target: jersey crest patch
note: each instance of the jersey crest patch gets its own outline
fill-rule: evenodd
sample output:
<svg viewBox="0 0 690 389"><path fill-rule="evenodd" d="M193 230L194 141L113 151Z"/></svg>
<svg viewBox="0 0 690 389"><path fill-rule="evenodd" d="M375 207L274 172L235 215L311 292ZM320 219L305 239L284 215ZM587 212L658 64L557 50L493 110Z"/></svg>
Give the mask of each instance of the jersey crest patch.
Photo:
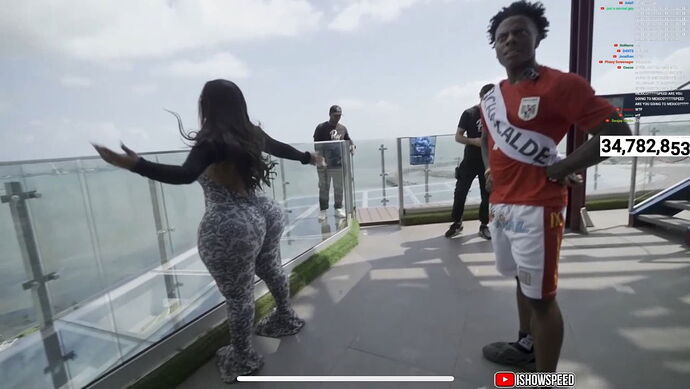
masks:
<svg viewBox="0 0 690 389"><path fill-rule="evenodd" d="M540 97L526 97L521 99L521 100L518 112L518 117L524 121L528 121L533 119L537 116L538 112Z"/></svg>

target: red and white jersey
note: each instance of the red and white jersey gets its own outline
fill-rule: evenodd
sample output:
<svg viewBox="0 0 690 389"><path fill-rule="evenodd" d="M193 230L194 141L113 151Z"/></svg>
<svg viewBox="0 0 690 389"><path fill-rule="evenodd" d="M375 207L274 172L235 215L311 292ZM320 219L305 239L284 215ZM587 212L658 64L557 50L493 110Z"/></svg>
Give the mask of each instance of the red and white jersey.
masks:
<svg viewBox="0 0 690 389"><path fill-rule="evenodd" d="M539 133L549 137L558 145L573 124L580 130L586 131L600 124L614 112L615 108L604 99L596 96L593 89L585 79L573 73L566 73L542 65L538 69L540 76L535 80L527 80L511 85L506 79L498 83L506 106L508 121L514 126ZM566 205L567 189L559 184L551 182L547 179L544 167L523 163L509 157L497 148L489 131L489 161L492 173L493 187L490 197L490 203L518 204L553 207ZM483 124L486 129L484 113L482 113Z"/></svg>

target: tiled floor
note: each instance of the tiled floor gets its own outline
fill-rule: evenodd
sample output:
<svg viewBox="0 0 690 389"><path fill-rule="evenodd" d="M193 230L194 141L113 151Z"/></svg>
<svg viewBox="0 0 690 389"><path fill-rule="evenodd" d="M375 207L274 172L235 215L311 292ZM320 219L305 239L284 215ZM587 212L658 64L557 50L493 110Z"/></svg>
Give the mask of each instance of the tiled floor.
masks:
<svg viewBox="0 0 690 389"><path fill-rule="evenodd" d="M513 280L502 278L494 269L491 245L477 236L478 222L467 222L463 234L453 239L443 238L447 224L406 227L391 226L362 228L360 245L332 269L303 290L294 300L295 308L308 324L298 336L280 340L256 337L255 341L266 362L259 375L450 375L456 379L451 383L239 383L235 387L261 388L493 388L493 374L502 368L483 359L480 348L490 341L515 338L518 333ZM595 225L588 236L569 234L563 243L559 282L559 300L566 324L564 345L559 370L577 373L577 388L686 388L690 376L690 252L680 239L664 237L624 226L628 218L623 210L591 213ZM212 360L178 388L224 388Z"/></svg>

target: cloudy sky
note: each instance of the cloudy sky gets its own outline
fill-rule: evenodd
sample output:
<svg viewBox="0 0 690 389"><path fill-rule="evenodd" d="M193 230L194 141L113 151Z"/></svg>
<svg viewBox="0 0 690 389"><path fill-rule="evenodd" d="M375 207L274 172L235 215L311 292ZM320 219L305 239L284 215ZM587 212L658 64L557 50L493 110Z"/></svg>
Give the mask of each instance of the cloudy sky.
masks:
<svg viewBox="0 0 690 389"><path fill-rule="evenodd" d="M92 155L90 140L114 146L121 140L140 152L183 148L173 117L164 108L180 112L187 128L197 128L196 102L204 82L218 77L235 80L245 93L252 118L276 138L289 142L310 142L315 125L327 119L328 106L337 103L343 106L343 121L354 140L454 132L461 111L476 103L478 90L485 83L504 76L485 33L490 19L508 0L123 0L0 0L0 161ZM624 72L596 61L613 55L613 42L634 42L636 12L596 10L593 85L599 94L635 91L635 71ZM568 71L570 1L544 0L551 31L537 51L537 62ZM690 35L671 42L636 42L651 64L674 66L680 84L690 79ZM656 0L656 4L681 8L686 0ZM597 6L617 6L615 0L596 0Z"/></svg>

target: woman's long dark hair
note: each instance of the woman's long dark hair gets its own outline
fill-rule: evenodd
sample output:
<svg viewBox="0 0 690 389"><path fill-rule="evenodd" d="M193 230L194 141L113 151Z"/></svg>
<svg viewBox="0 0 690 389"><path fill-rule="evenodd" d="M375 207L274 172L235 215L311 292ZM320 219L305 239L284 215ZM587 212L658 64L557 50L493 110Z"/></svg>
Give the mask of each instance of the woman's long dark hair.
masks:
<svg viewBox="0 0 690 389"><path fill-rule="evenodd" d="M245 99L239 87L233 82L221 79L209 81L204 85L199 100L199 118L201 127L198 132L192 131L186 133L180 124L180 131L182 137L197 144L203 142L209 142L214 146L214 150L224 159L232 162L241 178L247 190L261 189L263 183L270 187L270 178L271 170L275 163L270 162L269 158L262 155L264 144L264 139L262 131L259 126L253 124L249 118Z"/></svg>

